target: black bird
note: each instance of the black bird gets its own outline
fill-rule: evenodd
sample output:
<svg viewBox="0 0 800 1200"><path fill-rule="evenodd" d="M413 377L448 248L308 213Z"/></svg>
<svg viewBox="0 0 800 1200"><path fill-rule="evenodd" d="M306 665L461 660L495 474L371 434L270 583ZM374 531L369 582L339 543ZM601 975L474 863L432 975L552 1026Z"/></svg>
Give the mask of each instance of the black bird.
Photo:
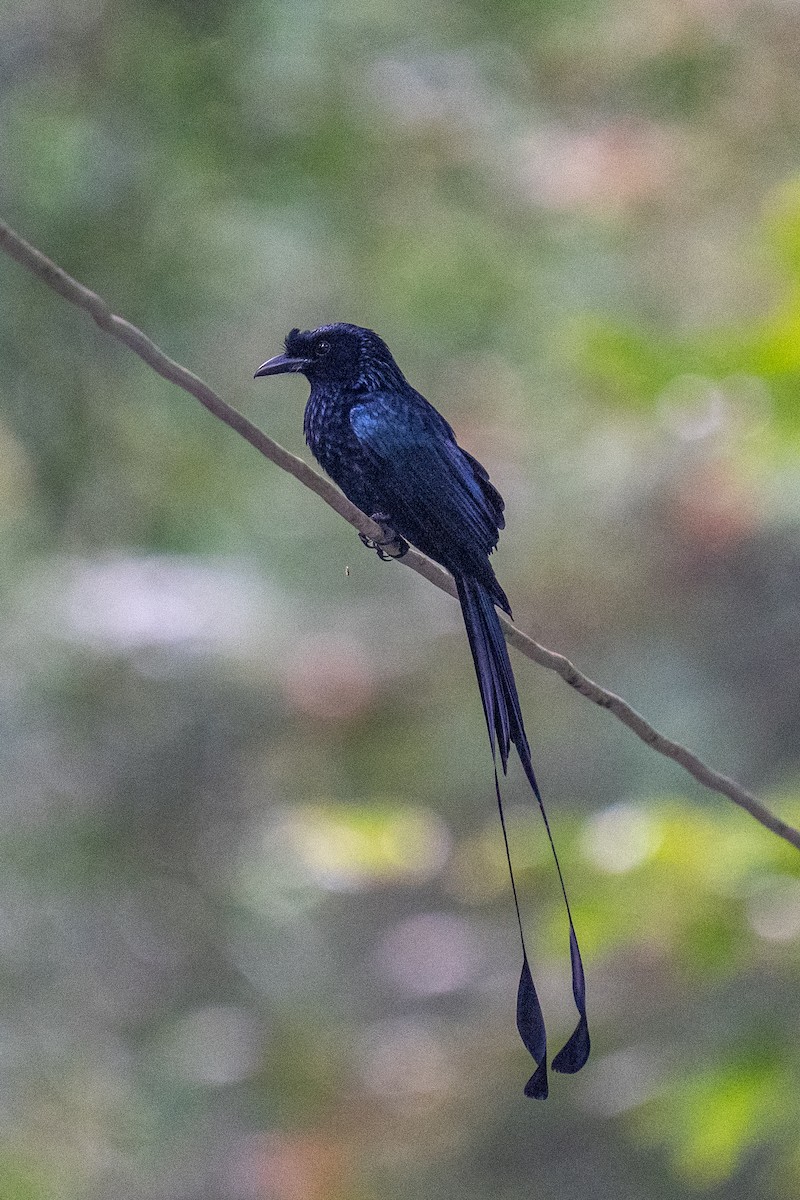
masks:
<svg viewBox="0 0 800 1200"><path fill-rule="evenodd" d="M532 763L517 690L496 607L511 615L510 605L488 559L504 526L504 502L481 463L457 445L453 430L435 408L407 382L383 340L371 330L339 322L306 333L294 328L285 339L285 351L259 366L255 377L291 372L304 373L311 387L304 420L305 437L315 458L356 506L384 527L385 537L374 546L383 557L403 554L409 542L453 573L478 680L495 766L495 785L507 856L509 849L496 765L497 751L505 774L511 745L515 746L525 774L539 806L555 861L568 918L573 995L580 1019L571 1037L552 1062L554 1070L571 1074L583 1068L590 1051L583 966L560 867ZM517 1028L537 1067L524 1091L529 1097L546 1098L548 1092L546 1034L542 1012L531 974L512 871L511 879L523 957L517 1000Z"/></svg>

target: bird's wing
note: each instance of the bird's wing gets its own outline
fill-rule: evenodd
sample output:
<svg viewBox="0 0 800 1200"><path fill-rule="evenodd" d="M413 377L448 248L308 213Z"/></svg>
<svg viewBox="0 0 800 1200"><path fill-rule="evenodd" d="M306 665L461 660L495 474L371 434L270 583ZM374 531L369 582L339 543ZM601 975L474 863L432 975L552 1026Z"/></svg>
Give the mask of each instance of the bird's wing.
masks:
<svg viewBox="0 0 800 1200"><path fill-rule="evenodd" d="M481 576L486 566L486 557L495 546L503 523L503 503L482 466L458 447L448 423L422 398L407 403L381 393L352 408L349 422L374 472L373 486L396 530L421 549L454 569Z"/></svg>

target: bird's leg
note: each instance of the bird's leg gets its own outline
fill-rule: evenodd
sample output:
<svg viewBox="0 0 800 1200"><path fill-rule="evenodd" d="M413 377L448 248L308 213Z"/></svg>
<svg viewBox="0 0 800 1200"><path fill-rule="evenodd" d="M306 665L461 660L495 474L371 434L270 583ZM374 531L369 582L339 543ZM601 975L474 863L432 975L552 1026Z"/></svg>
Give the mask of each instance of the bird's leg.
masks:
<svg viewBox="0 0 800 1200"><path fill-rule="evenodd" d="M381 539L374 540L359 532L359 537L361 541L367 548L375 550L382 561L387 561L404 556L409 549L409 545L391 526L389 517L383 513L373 513L370 518L381 527Z"/></svg>

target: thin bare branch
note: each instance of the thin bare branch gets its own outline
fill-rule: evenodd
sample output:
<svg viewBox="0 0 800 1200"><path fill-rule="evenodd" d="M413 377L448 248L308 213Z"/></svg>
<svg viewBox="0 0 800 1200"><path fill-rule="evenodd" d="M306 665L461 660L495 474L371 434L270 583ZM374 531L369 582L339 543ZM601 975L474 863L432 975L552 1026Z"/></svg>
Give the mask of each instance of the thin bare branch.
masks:
<svg viewBox="0 0 800 1200"><path fill-rule="evenodd" d="M129 347L163 377L187 391L273 463L294 476L359 531L374 539L382 536L379 528L344 497L338 489L301 459L287 451L216 394L204 381L164 354L140 329L113 313L99 295L84 287L0 220L0 248L62 297L89 313L98 326ZM740 784L705 764L694 752L661 734L622 698L608 691L581 673L568 659L533 640L502 614L503 631L509 643L530 659L555 673L587 699L611 712L651 748L678 763L702 785L729 798L769 830L800 850L800 831L781 820ZM400 561L450 595L456 595L453 580L445 570L412 548Z"/></svg>

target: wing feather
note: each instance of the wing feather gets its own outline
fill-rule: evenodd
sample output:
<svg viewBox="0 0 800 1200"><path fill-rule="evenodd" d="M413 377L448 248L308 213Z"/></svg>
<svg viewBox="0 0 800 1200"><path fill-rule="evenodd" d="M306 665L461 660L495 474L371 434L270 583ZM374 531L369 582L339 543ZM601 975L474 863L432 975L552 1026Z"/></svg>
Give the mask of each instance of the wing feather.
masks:
<svg viewBox="0 0 800 1200"><path fill-rule="evenodd" d="M449 424L426 402L399 405L392 397L377 395L351 409L350 424L374 471L373 486L396 530L423 551L454 571L467 572L481 578L492 573L486 558L496 546L503 523L503 503L484 468L458 446Z"/></svg>

